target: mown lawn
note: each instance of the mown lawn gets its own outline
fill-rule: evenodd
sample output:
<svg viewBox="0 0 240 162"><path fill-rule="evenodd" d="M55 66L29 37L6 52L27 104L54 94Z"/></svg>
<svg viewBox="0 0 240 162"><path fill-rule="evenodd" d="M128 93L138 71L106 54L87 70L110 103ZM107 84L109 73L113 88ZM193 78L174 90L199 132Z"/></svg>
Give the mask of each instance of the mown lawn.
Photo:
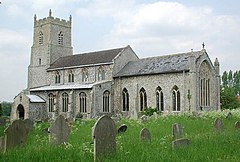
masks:
<svg viewBox="0 0 240 162"><path fill-rule="evenodd" d="M191 114L171 115L164 117L159 115L158 119L151 119L146 123L136 120L131 120L123 119L118 123L116 124L118 128L121 124L126 124L128 128L124 135L117 136L117 151L115 155L103 159L103 161L115 162L116 161L143 162L147 161L151 162L168 161L240 161L240 130L236 130L234 127L234 123L238 120L240 120L240 111L232 111L233 117L230 119L225 119L226 112L203 113L200 118L194 118ZM91 129L95 122L95 120L81 120L72 124L72 131L69 138L69 143L59 146L51 146L48 142L48 134L41 130L48 127L50 123L39 123L34 125L34 131L28 136L28 141L25 145L0 155L0 161L53 161L81 161L85 162L89 161L93 161L93 147L91 133ZM172 124L174 123L181 123L184 127L184 137L189 138L191 143L188 147L172 149L171 144L172 138L171 134ZM152 139L150 144L146 143L141 143L139 140L139 132L144 127L148 128L150 131ZM214 129L213 122L216 117L220 117L223 121L223 131L219 132Z"/></svg>

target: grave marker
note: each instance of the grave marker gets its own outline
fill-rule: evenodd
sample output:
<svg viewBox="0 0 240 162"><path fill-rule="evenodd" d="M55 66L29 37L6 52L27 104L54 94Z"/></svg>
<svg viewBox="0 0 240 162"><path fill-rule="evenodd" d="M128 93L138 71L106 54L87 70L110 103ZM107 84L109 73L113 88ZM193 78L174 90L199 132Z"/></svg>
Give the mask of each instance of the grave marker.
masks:
<svg viewBox="0 0 240 162"><path fill-rule="evenodd" d="M174 138L174 139L178 139L183 137L183 128L180 124L176 123L175 122L172 126L172 134Z"/></svg>
<svg viewBox="0 0 240 162"><path fill-rule="evenodd" d="M127 129L127 125L124 124L120 126L118 130L118 134L125 133Z"/></svg>
<svg viewBox="0 0 240 162"><path fill-rule="evenodd" d="M190 140L185 138L180 138L182 139L179 139L172 141L172 148L175 148L184 146L188 146L190 144Z"/></svg>
<svg viewBox="0 0 240 162"><path fill-rule="evenodd" d="M218 130L222 130L222 126L223 124L221 119L217 118L216 118L214 122L214 128L215 126L216 130L220 131Z"/></svg>
<svg viewBox="0 0 240 162"><path fill-rule="evenodd" d="M147 128L143 128L140 132L140 141L143 142L151 143L151 136L150 132Z"/></svg>
<svg viewBox="0 0 240 162"><path fill-rule="evenodd" d="M232 114L233 113L229 112L226 117L226 119L231 119L232 118Z"/></svg>
<svg viewBox="0 0 240 162"><path fill-rule="evenodd" d="M113 154L116 152L116 129L114 121L109 117L105 115L104 115L97 120L94 126L92 134L93 135L94 143L94 159L95 161L99 158L103 156L105 156Z"/></svg>
<svg viewBox="0 0 240 162"><path fill-rule="evenodd" d="M235 122L235 128L238 129L240 128L240 121L236 121L238 122Z"/></svg>
<svg viewBox="0 0 240 162"><path fill-rule="evenodd" d="M146 122L148 119L149 118L145 115L141 116L141 118L142 122Z"/></svg>
<svg viewBox="0 0 240 162"><path fill-rule="evenodd" d="M59 115L51 126L49 127L50 137L49 139L51 144L57 144L55 145L62 144L68 142L68 137L70 132L70 128L69 128L68 124L65 119L64 116L60 115Z"/></svg>

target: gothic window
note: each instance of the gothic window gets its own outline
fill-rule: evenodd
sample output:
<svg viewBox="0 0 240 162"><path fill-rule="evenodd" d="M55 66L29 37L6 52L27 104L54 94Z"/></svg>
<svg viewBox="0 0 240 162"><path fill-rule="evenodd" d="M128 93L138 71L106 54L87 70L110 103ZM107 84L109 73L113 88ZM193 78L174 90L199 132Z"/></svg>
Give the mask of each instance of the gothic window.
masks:
<svg viewBox="0 0 240 162"><path fill-rule="evenodd" d="M172 92L172 97L173 111L180 111L180 92L177 86L174 86Z"/></svg>
<svg viewBox="0 0 240 162"><path fill-rule="evenodd" d="M88 80L88 72L85 68L82 72L82 82L87 82Z"/></svg>
<svg viewBox="0 0 240 162"><path fill-rule="evenodd" d="M200 90L199 94L200 98L200 106L210 106L210 92L211 88L210 81L210 68L207 62L205 61L201 64L199 74Z"/></svg>
<svg viewBox="0 0 240 162"><path fill-rule="evenodd" d="M140 91L140 111L144 111L145 108L147 108L147 96L146 92L144 88L141 88Z"/></svg>
<svg viewBox="0 0 240 162"><path fill-rule="evenodd" d="M86 109L86 103L87 105L86 100L86 93L82 92L79 94L80 104L80 113L86 113L87 112Z"/></svg>
<svg viewBox="0 0 240 162"><path fill-rule="evenodd" d="M98 81L105 80L105 72L101 67L98 71Z"/></svg>
<svg viewBox="0 0 240 162"><path fill-rule="evenodd" d="M69 70L68 78L68 82L74 82L74 75L71 70L70 72Z"/></svg>
<svg viewBox="0 0 240 162"><path fill-rule="evenodd" d="M58 43L59 45L63 45L63 35L62 30L58 35Z"/></svg>
<svg viewBox="0 0 240 162"><path fill-rule="evenodd" d="M110 110L110 92L106 90L103 94L103 112L109 112Z"/></svg>
<svg viewBox="0 0 240 162"><path fill-rule="evenodd" d="M60 73L58 72L56 72L55 77L55 82L56 84L60 83Z"/></svg>
<svg viewBox="0 0 240 162"><path fill-rule="evenodd" d="M125 87L122 92L122 107L123 105L122 110L125 111L129 111L129 94L127 89Z"/></svg>
<svg viewBox="0 0 240 162"><path fill-rule="evenodd" d="M43 34L40 30L39 35L39 45L42 45L43 43Z"/></svg>
<svg viewBox="0 0 240 162"><path fill-rule="evenodd" d="M51 92L49 95L49 112L53 112L54 110L54 96Z"/></svg>
<svg viewBox="0 0 240 162"><path fill-rule="evenodd" d="M68 110L69 98L67 93L63 93L62 96L62 112L68 112Z"/></svg>
<svg viewBox="0 0 240 162"><path fill-rule="evenodd" d="M156 92L156 106L157 110L162 111L164 111L164 100L163 93L161 87L157 87Z"/></svg>

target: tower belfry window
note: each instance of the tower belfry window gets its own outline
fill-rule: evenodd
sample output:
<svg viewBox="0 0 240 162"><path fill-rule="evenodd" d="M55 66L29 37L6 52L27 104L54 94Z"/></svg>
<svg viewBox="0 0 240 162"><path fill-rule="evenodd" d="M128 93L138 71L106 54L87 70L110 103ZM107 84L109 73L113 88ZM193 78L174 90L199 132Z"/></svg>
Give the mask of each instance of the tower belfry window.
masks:
<svg viewBox="0 0 240 162"><path fill-rule="evenodd" d="M42 45L43 43L43 34L40 30L39 35L39 45Z"/></svg>
<svg viewBox="0 0 240 162"><path fill-rule="evenodd" d="M58 43L59 45L63 45L63 33L61 31L58 35Z"/></svg>

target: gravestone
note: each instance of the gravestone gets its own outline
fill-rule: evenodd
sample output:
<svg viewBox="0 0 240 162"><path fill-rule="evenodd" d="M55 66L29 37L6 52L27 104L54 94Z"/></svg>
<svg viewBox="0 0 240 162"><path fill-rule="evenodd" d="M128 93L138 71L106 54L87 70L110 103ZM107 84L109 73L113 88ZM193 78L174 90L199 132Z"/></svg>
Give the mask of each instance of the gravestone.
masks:
<svg viewBox="0 0 240 162"><path fill-rule="evenodd" d="M31 132L33 128L33 124L34 124L32 120L28 119L24 119L26 120L23 120L27 133Z"/></svg>
<svg viewBox="0 0 240 162"><path fill-rule="evenodd" d="M232 114L233 113L229 112L226 117L226 119L231 119L232 118Z"/></svg>
<svg viewBox="0 0 240 162"><path fill-rule="evenodd" d="M120 126L118 130L118 134L125 133L127 129L127 125L124 124Z"/></svg>
<svg viewBox="0 0 240 162"><path fill-rule="evenodd" d="M141 118L142 122L146 122L148 119L149 118L145 115L141 116Z"/></svg>
<svg viewBox="0 0 240 162"><path fill-rule="evenodd" d="M151 143L151 135L148 129L147 128L143 128L140 132L140 141L143 142Z"/></svg>
<svg viewBox="0 0 240 162"><path fill-rule="evenodd" d="M64 116L60 115L59 115L54 122L49 128L50 135L49 142L52 144L57 144L55 145L62 144L68 142L68 137L70 132L70 128L69 128L68 124L65 119Z"/></svg>
<svg viewBox="0 0 240 162"><path fill-rule="evenodd" d="M223 124L221 119L217 118L216 118L214 122L214 126L216 129L217 130L222 130L222 126Z"/></svg>
<svg viewBox="0 0 240 162"><path fill-rule="evenodd" d="M172 134L174 139L178 139L183 137L183 127L179 124L178 123L174 123L172 126Z"/></svg>
<svg viewBox="0 0 240 162"><path fill-rule="evenodd" d="M198 118L200 115L200 113L196 111L193 111L192 113L194 117Z"/></svg>
<svg viewBox="0 0 240 162"><path fill-rule="evenodd" d="M238 122L235 122L235 128L238 129L240 128L240 121L236 121Z"/></svg>
<svg viewBox="0 0 240 162"><path fill-rule="evenodd" d="M153 115L154 119L158 119L158 118L159 114L158 116L157 112L153 112Z"/></svg>
<svg viewBox="0 0 240 162"><path fill-rule="evenodd" d="M94 126L92 134L94 141L94 159L95 161L100 158L100 157L114 154L116 151L116 129L114 121L109 117L105 115L104 115L97 120Z"/></svg>
<svg viewBox="0 0 240 162"><path fill-rule="evenodd" d="M1 118L0 116L0 126L4 126L6 123L6 119L5 118Z"/></svg>
<svg viewBox="0 0 240 162"><path fill-rule="evenodd" d="M180 138L182 139L179 139L172 141L172 148L175 148L184 146L188 146L190 144L190 140L185 138Z"/></svg>
<svg viewBox="0 0 240 162"><path fill-rule="evenodd" d="M11 148L13 148L20 145L25 143L26 141L27 134L30 132L26 129L25 124L23 120L15 120L10 126L9 125L5 131L5 151Z"/></svg>

